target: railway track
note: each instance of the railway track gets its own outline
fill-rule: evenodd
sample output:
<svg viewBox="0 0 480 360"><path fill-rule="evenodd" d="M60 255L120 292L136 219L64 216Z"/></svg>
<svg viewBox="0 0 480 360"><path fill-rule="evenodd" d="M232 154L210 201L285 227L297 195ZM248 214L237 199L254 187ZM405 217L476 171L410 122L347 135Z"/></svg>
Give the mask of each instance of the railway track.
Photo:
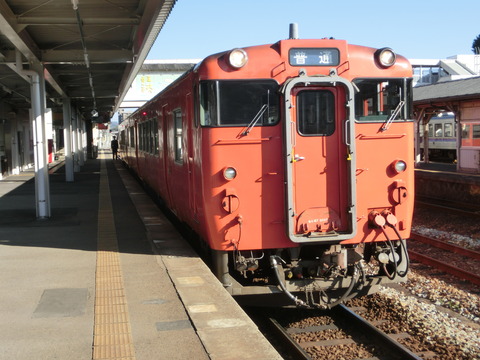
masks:
<svg viewBox="0 0 480 360"><path fill-rule="evenodd" d="M418 252L410 248L409 249L409 254L411 259L433 267L477 285L480 285L480 275L476 273L466 270L433 257ZM480 252L474 251L439 240L420 235L421 234L411 233L411 239L440 249L476 260L480 262Z"/></svg>
<svg viewBox="0 0 480 360"><path fill-rule="evenodd" d="M480 207L469 204L442 200L426 198L416 198L415 205L418 206L448 211L449 213L453 213L461 215L464 215L475 218L480 218Z"/></svg>
<svg viewBox="0 0 480 360"><path fill-rule="evenodd" d="M324 358L321 353L328 354L328 358L347 358L351 357L357 359L380 359L384 358L408 360L413 359L418 360L422 358L408 349L396 340L411 337L407 333L387 334L376 327L375 322L381 325L382 321L370 322L356 313L362 308L351 309L343 305L338 305L329 314L333 319L331 323L300 328L293 327L285 328L274 319L270 317L270 321L278 336L282 337L282 342L289 345L290 349L289 353L292 359L307 359ZM348 335L344 337L335 336L330 339L331 334L323 337L322 333L342 330ZM358 354L354 353L343 355L339 352L348 351L359 351L354 349L362 349ZM430 356L434 354L429 352L420 354Z"/></svg>

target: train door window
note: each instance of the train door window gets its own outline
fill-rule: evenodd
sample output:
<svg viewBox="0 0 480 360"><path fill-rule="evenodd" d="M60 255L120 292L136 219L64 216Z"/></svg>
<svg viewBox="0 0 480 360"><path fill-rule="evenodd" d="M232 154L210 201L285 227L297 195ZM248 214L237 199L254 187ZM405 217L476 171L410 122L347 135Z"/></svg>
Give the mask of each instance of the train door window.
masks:
<svg viewBox="0 0 480 360"><path fill-rule="evenodd" d="M139 128L139 150L142 151L144 150L144 125L143 123L139 123L138 130Z"/></svg>
<svg viewBox="0 0 480 360"><path fill-rule="evenodd" d="M146 151L146 124L144 121L141 125L142 141L142 151Z"/></svg>
<svg viewBox="0 0 480 360"><path fill-rule="evenodd" d="M435 137L443 137L443 129L442 125L444 124L434 124Z"/></svg>
<svg viewBox="0 0 480 360"><path fill-rule="evenodd" d="M158 120L159 119L155 118L153 120L153 138L154 154L157 155L159 154L159 150L158 133Z"/></svg>
<svg viewBox="0 0 480 360"><path fill-rule="evenodd" d="M183 126L182 114L180 109L173 111L174 125L174 144L175 158L175 162L180 163L184 162L183 161L183 148L182 144Z"/></svg>
<svg viewBox="0 0 480 360"><path fill-rule="evenodd" d="M153 123L154 123L153 119L150 119L149 122L149 130L148 134L149 138L149 153L152 154L154 153L154 131L153 127L154 127Z"/></svg>
<svg viewBox="0 0 480 360"><path fill-rule="evenodd" d="M146 121L144 124L144 131L145 141L144 148L145 152L149 153L150 151L150 121Z"/></svg>
<svg viewBox="0 0 480 360"><path fill-rule="evenodd" d="M308 136L329 136L333 134L335 130L335 98L332 92L327 90L320 90L316 91L302 91L298 93L297 100L297 114L298 130L301 135Z"/></svg>
<svg viewBox="0 0 480 360"><path fill-rule="evenodd" d="M444 136L447 137L452 137L454 136L453 129L453 124L449 123L445 123L444 128Z"/></svg>
<svg viewBox="0 0 480 360"><path fill-rule="evenodd" d="M134 128L130 128L129 130L129 134L130 140L129 145L133 147L135 144L135 135Z"/></svg>

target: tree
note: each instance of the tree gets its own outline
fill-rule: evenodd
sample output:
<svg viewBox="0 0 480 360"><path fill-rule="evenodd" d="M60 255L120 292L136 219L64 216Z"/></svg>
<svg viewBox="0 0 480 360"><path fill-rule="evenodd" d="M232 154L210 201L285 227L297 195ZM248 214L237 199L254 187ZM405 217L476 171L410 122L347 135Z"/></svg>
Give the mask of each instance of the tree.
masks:
<svg viewBox="0 0 480 360"><path fill-rule="evenodd" d="M472 50L474 53L475 54L479 55L480 53L480 35L478 35L474 40L472 44Z"/></svg>

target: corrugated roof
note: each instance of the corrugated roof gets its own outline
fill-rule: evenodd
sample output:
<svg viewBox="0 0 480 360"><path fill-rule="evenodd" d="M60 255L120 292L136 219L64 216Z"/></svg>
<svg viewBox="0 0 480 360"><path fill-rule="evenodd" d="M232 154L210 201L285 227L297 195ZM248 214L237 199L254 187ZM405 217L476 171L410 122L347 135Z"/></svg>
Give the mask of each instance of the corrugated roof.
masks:
<svg viewBox="0 0 480 360"><path fill-rule="evenodd" d="M438 83L431 85L416 87L413 90L413 96L414 104L419 104L429 102L436 100L449 100L471 98L480 98L480 76L466 79L457 80Z"/></svg>

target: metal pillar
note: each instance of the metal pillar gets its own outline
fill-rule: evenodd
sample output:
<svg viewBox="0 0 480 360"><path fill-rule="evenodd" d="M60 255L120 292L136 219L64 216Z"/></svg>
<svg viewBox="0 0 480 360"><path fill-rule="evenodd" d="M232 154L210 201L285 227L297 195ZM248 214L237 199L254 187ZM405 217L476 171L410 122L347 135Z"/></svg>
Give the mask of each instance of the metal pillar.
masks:
<svg viewBox="0 0 480 360"><path fill-rule="evenodd" d="M16 54L16 67L18 72L22 74L30 77L31 93L31 119L33 135L34 158L35 174L35 192L36 214L38 219L45 219L51 217L50 198L50 193L48 169L47 156L47 146L45 126L45 84L43 76L43 67L41 64L33 65L34 70L24 70L20 53L17 49Z"/></svg>
<svg viewBox="0 0 480 360"><path fill-rule="evenodd" d="M73 158L74 168L74 172L79 172L80 170L79 158L79 154L78 135L77 137L78 131L78 114L76 111L73 113L72 120L72 130L71 134L72 144Z"/></svg>
<svg viewBox="0 0 480 360"><path fill-rule="evenodd" d="M79 166L83 166L85 162L85 151L84 130L84 122L80 117L77 121L77 128L78 142Z"/></svg>
<svg viewBox="0 0 480 360"><path fill-rule="evenodd" d="M40 76L33 71L28 74L31 78L32 121L34 154L35 175L36 195L36 202L37 218L42 219L49 218L51 215L50 202L50 195L48 169L47 158L47 148L44 119L44 107L42 106Z"/></svg>
<svg viewBox="0 0 480 360"><path fill-rule="evenodd" d="M74 162L72 150L72 120L71 103L69 98L63 98L63 113L64 135L65 163L65 180L68 182L74 182Z"/></svg>

